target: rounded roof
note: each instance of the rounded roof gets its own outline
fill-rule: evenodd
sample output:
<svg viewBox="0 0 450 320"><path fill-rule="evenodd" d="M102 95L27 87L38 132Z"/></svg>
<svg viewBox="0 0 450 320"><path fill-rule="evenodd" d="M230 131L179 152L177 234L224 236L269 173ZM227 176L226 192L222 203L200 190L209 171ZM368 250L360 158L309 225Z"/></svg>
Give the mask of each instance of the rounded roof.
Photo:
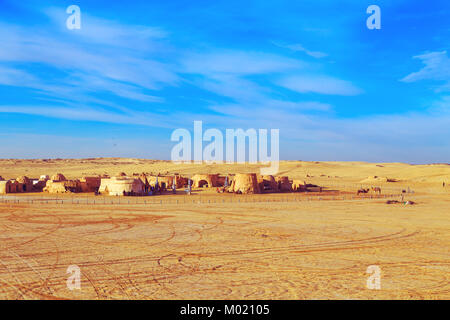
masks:
<svg viewBox="0 0 450 320"><path fill-rule="evenodd" d="M113 185L116 184L130 184L139 183L137 184L143 183L139 178L129 177L115 177L108 183Z"/></svg>
<svg viewBox="0 0 450 320"><path fill-rule="evenodd" d="M191 179L211 178L215 178L219 176L218 174L196 174L194 175L193 175Z"/></svg>
<svg viewBox="0 0 450 320"><path fill-rule="evenodd" d="M56 181L65 181L67 180L63 174L59 173L54 175L51 178L51 180Z"/></svg>
<svg viewBox="0 0 450 320"><path fill-rule="evenodd" d="M25 176L21 176L17 178L16 181L20 183L29 183L30 181L31 180L27 177Z"/></svg>
<svg viewBox="0 0 450 320"><path fill-rule="evenodd" d="M118 177L125 177L128 175L124 172L120 172L115 176Z"/></svg>

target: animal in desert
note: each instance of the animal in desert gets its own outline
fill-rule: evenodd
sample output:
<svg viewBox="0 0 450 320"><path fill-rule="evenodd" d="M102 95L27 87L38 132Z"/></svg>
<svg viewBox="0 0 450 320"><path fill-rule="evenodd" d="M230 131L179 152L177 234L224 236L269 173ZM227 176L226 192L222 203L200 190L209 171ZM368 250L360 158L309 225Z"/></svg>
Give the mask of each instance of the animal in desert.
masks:
<svg viewBox="0 0 450 320"><path fill-rule="evenodd" d="M374 193L378 193L381 194L381 188L379 187L373 187L371 188Z"/></svg>
<svg viewBox="0 0 450 320"><path fill-rule="evenodd" d="M368 193L370 189L360 189L357 191L357 195L363 194L367 194Z"/></svg>

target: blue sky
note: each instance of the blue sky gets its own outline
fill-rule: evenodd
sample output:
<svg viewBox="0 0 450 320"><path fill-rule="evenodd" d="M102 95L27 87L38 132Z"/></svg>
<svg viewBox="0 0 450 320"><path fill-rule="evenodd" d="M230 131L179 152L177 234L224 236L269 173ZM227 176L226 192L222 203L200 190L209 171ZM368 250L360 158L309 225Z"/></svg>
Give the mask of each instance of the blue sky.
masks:
<svg viewBox="0 0 450 320"><path fill-rule="evenodd" d="M280 128L280 158L290 160L349 160L421 163L450 162L450 3L446 1L405 0L387 1L375 0L219 1L108 1L0 1L0 124L0 158L30 158L114 156L168 159L174 143L170 141L171 132L178 128L192 129L194 120L202 120L205 128ZM67 30L65 9L74 3L81 8L81 30ZM366 27L367 7L373 4L381 6L382 30L370 30Z"/></svg>

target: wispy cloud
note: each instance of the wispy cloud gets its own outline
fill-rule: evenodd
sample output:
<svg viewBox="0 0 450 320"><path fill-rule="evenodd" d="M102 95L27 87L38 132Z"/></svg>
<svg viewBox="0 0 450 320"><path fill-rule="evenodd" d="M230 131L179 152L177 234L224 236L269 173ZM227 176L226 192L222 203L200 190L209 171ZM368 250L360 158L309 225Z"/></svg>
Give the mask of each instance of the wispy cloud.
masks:
<svg viewBox="0 0 450 320"><path fill-rule="evenodd" d="M318 59L323 58L328 56L328 54L318 51L313 51L306 49L303 45L296 43L298 44L287 44L276 42L271 42L275 45L282 48L288 49L295 52L302 52L310 56Z"/></svg>
<svg viewBox="0 0 450 320"><path fill-rule="evenodd" d="M288 58L282 56L257 52L224 51L219 53L198 53L186 56L183 61L184 70L189 73L200 75L198 79L194 80L195 85L227 99L221 102L211 103L209 109L229 117L242 118L250 114L258 114L271 115L265 123L275 123L275 119L278 119L277 113L286 110L292 113L328 112L332 109L332 105L315 101L292 100L284 98L277 87L273 85L273 79L285 75L300 73L309 68L307 64L300 60ZM232 99L232 103L226 101Z"/></svg>
<svg viewBox="0 0 450 320"><path fill-rule="evenodd" d="M93 89L108 92L115 95L133 100L149 102L158 102L162 100L153 94L148 94L149 90L159 90L162 85L176 85L179 78L169 65L154 58L142 57L146 53L151 56L149 52L142 48L131 52L123 48L115 49L111 55L110 45L123 46L122 37L128 38L126 43L132 47L134 40L137 43L153 34L149 31L138 32L136 27L116 24L111 27L107 21L94 19L91 23L94 29L100 29L107 33L111 33L111 37L105 37L98 33L94 37L101 37L101 41L94 46L85 44L76 33L55 34L47 31L43 28L33 32L29 28L6 24L0 24L0 36L3 40L2 46L0 50L0 63L7 64L8 72L4 73L0 80L5 84L37 88L51 95L53 90L46 91L46 88L63 87L67 90L82 91L89 92ZM53 74L58 76L52 78L48 77L47 71L43 73L33 66L44 65L52 70ZM23 82L18 81L18 75L23 75ZM27 72L22 71L26 63ZM28 70L35 70L31 75ZM95 41L92 35L89 40ZM72 98L77 99L75 93Z"/></svg>
<svg viewBox="0 0 450 320"><path fill-rule="evenodd" d="M294 91L301 93L315 93L328 95L332 95L353 96L361 94L363 91L348 81L343 80L327 76L319 76L313 75L311 76L290 76L282 79L277 83L281 86Z"/></svg>
<svg viewBox="0 0 450 320"><path fill-rule="evenodd" d="M168 32L158 27L135 25L125 25L117 21L102 19L83 12L82 17L82 28L75 31L67 29L65 24L67 17L64 8L58 7L52 7L42 10L51 20L53 24L57 27L56 30L67 37L73 38L77 41L89 42L98 45L108 45L116 47L127 48L135 50L152 51L153 47L158 47L158 40L168 37Z"/></svg>
<svg viewBox="0 0 450 320"><path fill-rule="evenodd" d="M414 56L414 58L422 61L425 66L420 70L412 73L400 80L406 82L415 82L425 80L431 80L442 83L437 87L437 91L450 91L450 60L447 55L447 51L442 51L438 52L432 52L420 55Z"/></svg>
<svg viewBox="0 0 450 320"><path fill-rule="evenodd" d="M228 74L243 75L275 73L279 73L294 69L298 69L306 65L301 61L272 54L260 52L233 51L227 50L218 50L214 52L208 52L189 54L183 58L182 64L186 72L207 75Z"/></svg>
<svg viewBox="0 0 450 320"><path fill-rule="evenodd" d="M172 113L163 115L152 112L134 111L128 110L125 112L115 111L98 107L93 108L89 106L68 104L58 105L34 105L30 106L22 105L0 105L0 113L10 113L32 115L71 120L89 121L116 124L127 124L161 128L173 128L182 125L185 121L176 117Z"/></svg>
<svg viewBox="0 0 450 320"><path fill-rule="evenodd" d="M38 94L37 99L55 99L59 106L54 113L50 111L51 107L18 107L14 111L75 119L96 120L103 117L103 121L136 123L135 116L136 106L126 104L121 106L111 102L106 95L144 103L166 103L166 96L160 96L158 91L168 87L176 87L184 83L215 94L217 98L210 102L210 109L214 111L219 106L231 105L229 101L253 112L266 109L288 109L297 112L324 112L332 109L331 104L301 99L292 100L286 97L273 84L273 76L295 75L310 67L304 61L266 52L215 48L187 51L168 57L165 53L178 51L166 45L165 41L170 34L161 28L123 24L84 14L82 30L68 31L63 24L67 15L62 9L48 8L43 11L57 28L57 32L41 28L30 37L30 31L28 27L4 24L0 25L0 35L4 40L0 55L0 63L6 64L0 83L31 88ZM96 113L95 108L109 108L132 116L128 118ZM29 66L44 65L48 68L45 74ZM78 103L86 108L81 112L77 110L69 111ZM55 77L46 76L49 69ZM12 108L3 107L2 113ZM294 46L294 50L300 50L300 46Z"/></svg>
<svg viewBox="0 0 450 320"><path fill-rule="evenodd" d="M18 69L0 65L0 85L17 86L29 86L33 83L34 84L38 84L38 79L31 74L25 71Z"/></svg>

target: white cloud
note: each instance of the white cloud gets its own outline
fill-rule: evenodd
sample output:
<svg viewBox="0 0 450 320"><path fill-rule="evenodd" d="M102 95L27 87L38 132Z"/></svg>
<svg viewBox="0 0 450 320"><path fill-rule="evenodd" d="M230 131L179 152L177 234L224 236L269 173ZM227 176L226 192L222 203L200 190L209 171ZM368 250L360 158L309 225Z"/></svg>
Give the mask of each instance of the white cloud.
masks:
<svg viewBox="0 0 450 320"><path fill-rule="evenodd" d="M180 112L173 113L167 112L163 114L159 114L154 112L144 111L137 111L126 109L124 113L122 110L113 110L97 107L92 107L84 105L65 104L59 105L0 105L0 113L10 113L31 115L40 116L51 118L72 120L79 121L88 121L105 123L134 125L157 128L173 129L189 125L193 122L187 122L187 117L197 120L196 115L192 114L184 114Z"/></svg>
<svg viewBox="0 0 450 320"><path fill-rule="evenodd" d="M59 31L68 37L74 37L78 41L80 40L97 44L108 45L126 48L144 50L151 50L151 46L158 44L154 40L162 39L167 37L167 32L161 28L155 27L135 25L124 25L116 21L101 19L90 15L82 10L82 25L81 29L75 31L66 29L66 24L67 14L63 8L58 8L54 7L45 9L44 13L51 19L55 26L59 26Z"/></svg>
<svg viewBox="0 0 450 320"><path fill-rule="evenodd" d="M266 99L270 89L261 86L252 81L246 79L235 75L223 74L219 74L213 75L204 79L196 81L196 84L204 89L212 92L218 95L234 99L235 101L246 102L251 102L260 101Z"/></svg>
<svg viewBox="0 0 450 320"><path fill-rule="evenodd" d="M278 85L297 92L302 93L315 93L329 95L335 95L352 96L361 94L363 91L352 84L351 82L331 77L325 76L314 76L292 76L286 77L282 79L278 82Z"/></svg>
<svg viewBox="0 0 450 320"><path fill-rule="evenodd" d="M420 70L412 73L400 80L406 82L415 82L425 80L431 80L436 81L444 83L438 87L436 91L450 91L450 60L447 55L447 51L443 51L439 52L432 52L421 55L413 57L422 61L425 66Z"/></svg>
<svg viewBox="0 0 450 320"><path fill-rule="evenodd" d="M98 92L100 91L109 92L117 96L133 100L145 102L162 102L165 100L163 98L147 94L144 93L142 88L137 86L96 76L92 75L80 74L74 74L73 79L69 79L66 83L75 87L84 87L82 86L88 82L89 86L84 88L85 91L92 92Z"/></svg>
<svg viewBox="0 0 450 320"><path fill-rule="evenodd" d="M298 116L303 116L304 111L317 111L322 112L331 110L332 106L328 104L312 101L293 102L289 101L273 100L267 100L257 104L226 104L210 106L210 109L221 114L242 119L248 118L249 123L254 121L254 119L260 119L266 122L272 122L272 124L278 123L279 127L290 115L292 119Z"/></svg>
<svg viewBox="0 0 450 320"><path fill-rule="evenodd" d="M302 52L310 56L318 59L323 58L328 56L327 54L322 52L316 51L312 51L307 49L300 44L284 44L276 42L273 42L273 44L279 47L288 49L295 52Z"/></svg>
<svg viewBox="0 0 450 320"><path fill-rule="evenodd" d="M38 82L38 79L28 72L13 68L9 67L1 66L0 64L0 84L4 85L15 86L29 86Z"/></svg>
<svg viewBox="0 0 450 320"><path fill-rule="evenodd" d="M150 53L143 50L130 51L122 48L115 49L113 56L108 46L103 43L94 46L81 43L75 33L62 35L53 34L42 29L35 32L28 28L0 23L0 37L2 41L2 46L0 50L0 62L9 63L11 67L15 64L34 64L39 63L58 70L72 77L75 72L89 77L122 82L149 90L157 90L163 85L177 85L179 78L169 65L150 57ZM140 41L139 34L133 36L134 28L123 25L121 28L124 34L129 35L129 41ZM48 76L35 73L35 77L41 76L41 82L47 82ZM59 84L65 82L57 78L53 80ZM89 87L89 83L84 83L84 87ZM147 53L146 57L141 56Z"/></svg>
<svg viewBox="0 0 450 320"><path fill-rule="evenodd" d="M276 73L280 73L289 70L298 69L303 67L304 63L298 60L288 58L271 54L259 52L229 51L224 50L213 52L214 53L190 54L185 57L182 62L183 67L186 72L206 75L225 74L235 74L240 75Z"/></svg>

